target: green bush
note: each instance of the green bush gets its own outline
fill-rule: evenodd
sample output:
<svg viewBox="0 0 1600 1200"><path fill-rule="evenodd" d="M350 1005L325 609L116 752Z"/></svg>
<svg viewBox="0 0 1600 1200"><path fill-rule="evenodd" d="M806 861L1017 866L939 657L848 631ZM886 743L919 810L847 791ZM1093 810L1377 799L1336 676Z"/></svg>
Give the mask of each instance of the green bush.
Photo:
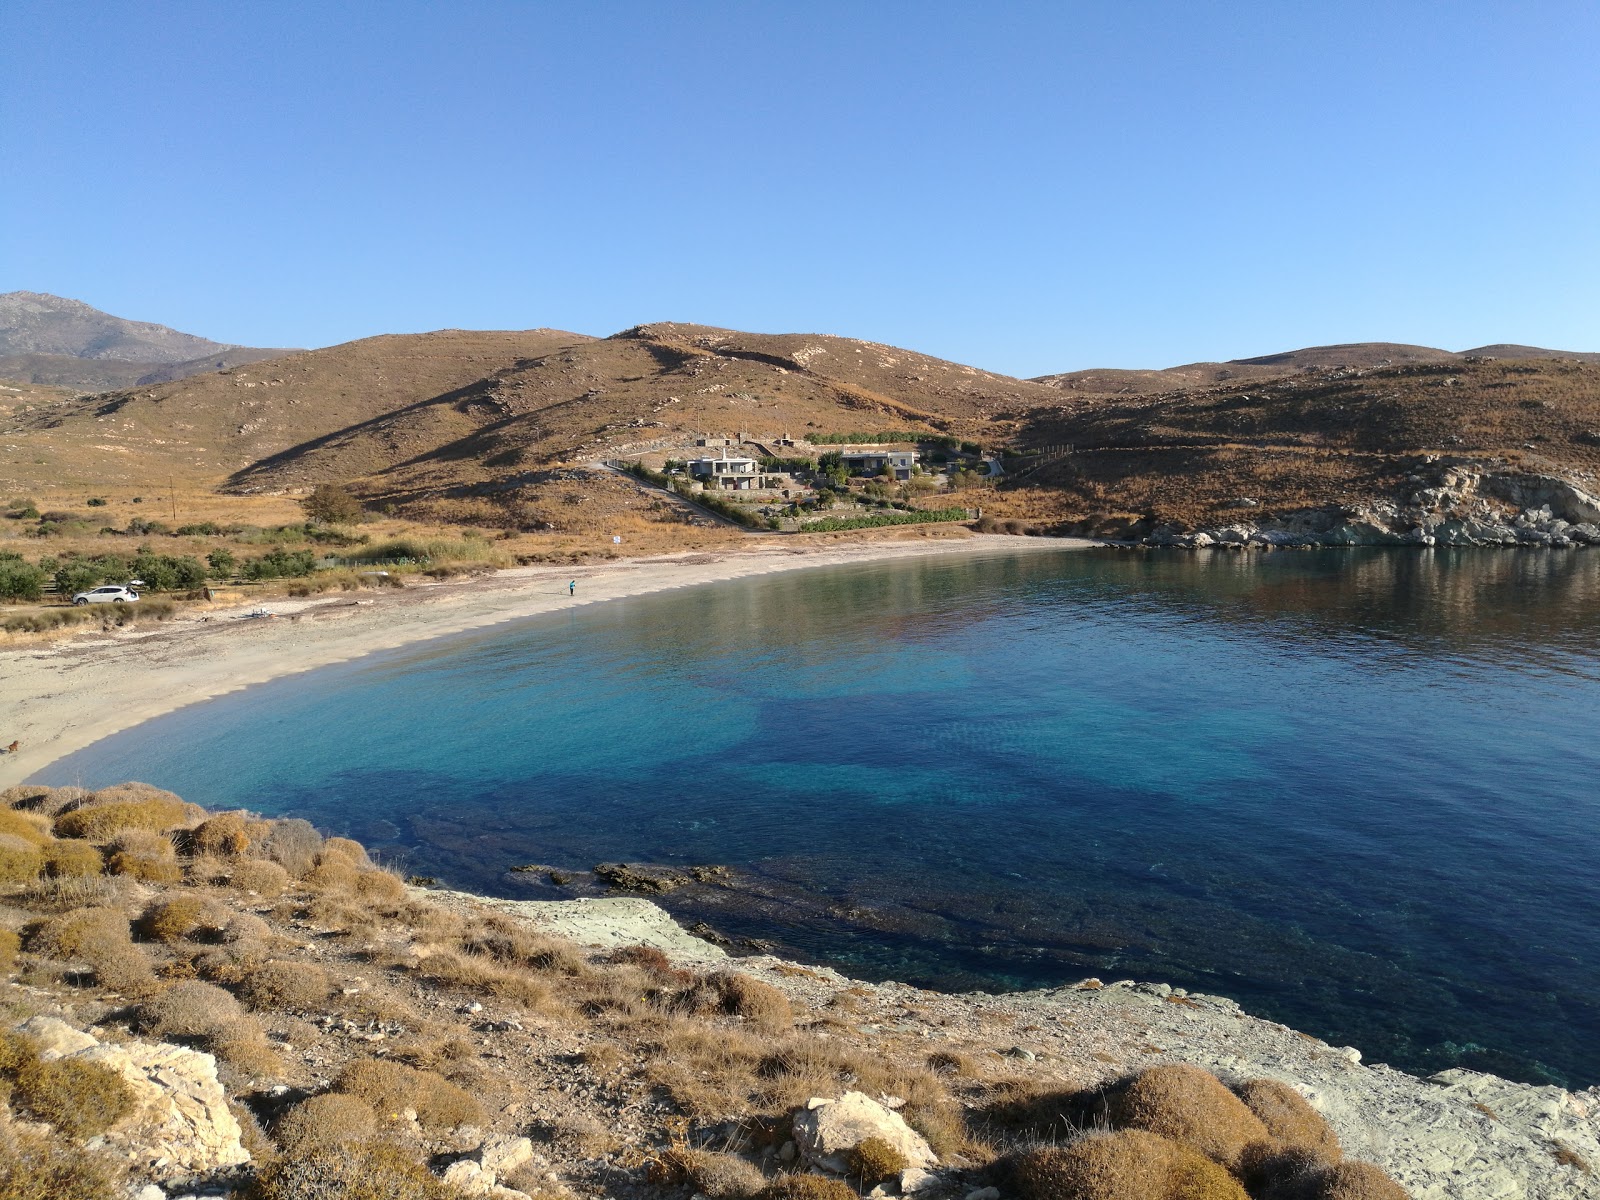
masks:
<svg viewBox="0 0 1600 1200"><path fill-rule="evenodd" d="M206 568L199 560L191 556L176 557L164 555L140 554L132 561L131 570L134 577L142 580L147 588L154 591L167 592L192 589L201 586L207 577Z"/></svg>
<svg viewBox="0 0 1600 1200"><path fill-rule="evenodd" d="M38 567L29 565L19 560L0 561L0 600L38 601L42 596L47 574Z"/></svg>
<svg viewBox="0 0 1600 1200"><path fill-rule="evenodd" d="M210 573L213 578L226 579L231 577L237 564L237 559L233 552L225 548L218 548L207 555L207 563L210 569Z"/></svg>
<svg viewBox="0 0 1600 1200"><path fill-rule="evenodd" d="M366 515L359 501L345 488L335 484L326 483L317 485L311 493L300 501L302 508L309 520L330 524L353 524L364 520Z"/></svg>
<svg viewBox="0 0 1600 1200"><path fill-rule="evenodd" d="M830 517L806 523L801 528L801 532L826 532L886 526L925 523L962 521L969 519L966 508L881 512L859 517Z"/></svg>
<svg viewBox="0 0 1600 1200"><path fill-rule="evenodd" d="M929 444L953 447L959 445L959 440L949 436L920 431L907 431L903 430L872 433L807 434L805 439L812 444L853 445L875 445L904 443Z"/></svg>
<svg viewBox="0 0 1600 1200"><path fill-rule="evenodd" d="M276 549L263 556L245 562L240 572L244 579L255 581L276 578L295 578L308 576L316 570L316 556L309 550L292 551Z"/></svg>

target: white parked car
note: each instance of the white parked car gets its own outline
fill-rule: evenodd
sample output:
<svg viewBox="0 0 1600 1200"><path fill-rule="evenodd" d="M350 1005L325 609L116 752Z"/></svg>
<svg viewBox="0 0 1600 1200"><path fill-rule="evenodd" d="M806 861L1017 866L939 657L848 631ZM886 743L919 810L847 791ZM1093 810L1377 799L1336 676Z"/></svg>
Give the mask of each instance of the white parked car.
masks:
<svg viewBox="0 0 1600 1200"><path fill-rule="evenodd" d="M75 594L72 601L74 605L84 605L94 603L123 603L137 601L140 595L129 587L120 585L110 585Z"/></svg>

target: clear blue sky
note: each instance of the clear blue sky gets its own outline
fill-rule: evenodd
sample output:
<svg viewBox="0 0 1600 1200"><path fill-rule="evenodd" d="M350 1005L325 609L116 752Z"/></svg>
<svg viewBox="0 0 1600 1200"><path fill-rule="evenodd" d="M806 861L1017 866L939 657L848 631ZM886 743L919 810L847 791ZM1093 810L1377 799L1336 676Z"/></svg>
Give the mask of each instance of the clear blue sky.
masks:
<svg viewBox="0 0 1600 1200"><path fill-rule="evenodd" d="M1359 339L1417 342L1459 349L1496 340L1600 351L1600 7L1591 0L1324 2L887 3L346 3L6 0L0 15L0 287L48 291L233 343L318 346L385 331L552 326L601 335L653 319L860 336L1020 375L1093 366L1161 366Z"/></svg>

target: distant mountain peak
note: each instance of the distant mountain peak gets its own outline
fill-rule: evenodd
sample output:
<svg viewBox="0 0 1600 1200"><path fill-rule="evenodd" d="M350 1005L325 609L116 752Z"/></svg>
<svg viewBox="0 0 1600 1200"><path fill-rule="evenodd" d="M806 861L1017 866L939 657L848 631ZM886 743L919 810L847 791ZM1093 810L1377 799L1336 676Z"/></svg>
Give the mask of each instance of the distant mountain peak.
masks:
<svg viewBox="0 0 1600 1200"><path fill-rule="evenodd" d="M210 355L235 347L157 324L115 317L79 300L39 292L20 291L0 295L0 355L29 354L52 354L84 359L150 363L178 363Z"/></svg>
<svg viewBox="0 0 1600 1200"><path fill-rule="evenodd" d="M76 389L100 390L174 378L279 355L286 351L224 344L158 324L115 317L79 300L35 291L15 291L0 295L0 376L40 385L66 386Z"/></svg>

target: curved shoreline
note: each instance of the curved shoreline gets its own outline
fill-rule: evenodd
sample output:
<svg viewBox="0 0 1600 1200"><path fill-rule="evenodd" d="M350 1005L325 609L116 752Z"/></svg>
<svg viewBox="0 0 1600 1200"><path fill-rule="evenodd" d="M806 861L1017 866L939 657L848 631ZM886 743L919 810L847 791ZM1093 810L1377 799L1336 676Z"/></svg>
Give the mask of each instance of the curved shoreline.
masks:
<svg viewBox="0 0 1600 1200"><path fill-rule="evenodd" d="M673 589L798 569L982 552L1054 552L1092 548L1098 541L979 534L957 540L869 541L800 547L767 544L750 550L711 551L581 566L514 568L483 579L419 585L396 591L271 602L274 620L242 620L252 604L185 616L151 630L69 640L47 646L0 650L0 745L19 740L19 752L0 756L0 787L22 782L69 754L156 717L257 684L421 642L566 609ZM575 597L564 586L570 578L580 582Z"/></svg>

